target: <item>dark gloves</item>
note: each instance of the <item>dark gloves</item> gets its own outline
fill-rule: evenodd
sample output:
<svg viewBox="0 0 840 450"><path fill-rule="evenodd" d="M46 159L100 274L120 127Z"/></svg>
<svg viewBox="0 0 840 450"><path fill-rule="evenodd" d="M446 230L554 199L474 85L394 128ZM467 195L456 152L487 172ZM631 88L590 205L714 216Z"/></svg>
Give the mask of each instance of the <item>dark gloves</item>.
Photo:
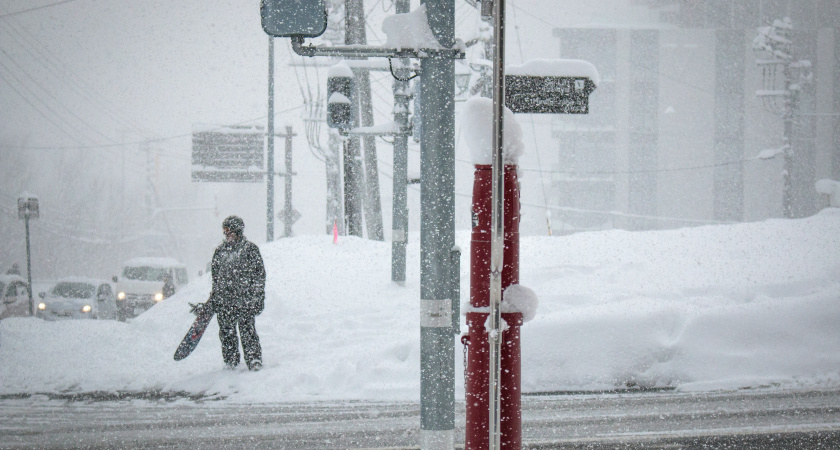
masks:
<svg viewBox="0 0 840 450"><path fill-rule="evenodd" d="M189 303L190 307L190 312L197 316L209 313L209 314L213 314L213 306L210 300L206 301L208 302L202 303L196 303L198 304Z"/></svg>
<svg viewBox="0 0 840 450"><path fill-rule="evenodd" d="M246 307L251 314L255 316L260 314L264 309L264 296L246 301Z"/></svg>

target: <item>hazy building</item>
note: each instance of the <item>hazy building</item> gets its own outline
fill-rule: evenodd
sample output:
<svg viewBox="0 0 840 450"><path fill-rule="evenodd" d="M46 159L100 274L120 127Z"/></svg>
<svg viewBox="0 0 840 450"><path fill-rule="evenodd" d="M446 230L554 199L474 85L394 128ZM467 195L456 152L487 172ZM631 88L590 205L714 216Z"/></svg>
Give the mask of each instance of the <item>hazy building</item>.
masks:
<svg viewBox="0 0 840 450"><path fill-rule="evenodd" d="M796 58L812 61L813 80L803 86L791 140L795 157L791 178L794 196L793 212L796 217L809 216L828 204L814 189L816 179L840 177L840 0L784 1L737 0L733 1L639 0L634 3L647 6L658 19L655 23L558 29L553 32L560 45L560 57L590 60L600 71L601 83L591 97L590 116L557 116L552 122L552 136L557 140L558 165L554 170L552 203L561 210L559 217L565 231L612 228L639 229L669 228L696 224L758 220L782 216L783 156L765 158L781 145L784 126L776 107L758 98L755 91L768 89L774 74L763 70L755 61L763 55L752 50L757 28L787 16L792 19ZM782 74L775 73L776 90Z"/></svg>

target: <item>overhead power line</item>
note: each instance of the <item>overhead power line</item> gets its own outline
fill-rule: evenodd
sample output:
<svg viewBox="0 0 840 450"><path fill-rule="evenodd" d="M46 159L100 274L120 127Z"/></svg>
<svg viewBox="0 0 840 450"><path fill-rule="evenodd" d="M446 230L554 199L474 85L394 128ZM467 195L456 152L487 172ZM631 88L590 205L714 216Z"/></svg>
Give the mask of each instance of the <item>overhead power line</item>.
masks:
<svg viewBox="0 0 840 450"><path fill-rule="evenodd" d="M0 143L0 148L35 150L58 150L81 149L85 149L108 148L133 146L143 144L149 144L167 141L187 137L191 137L193 133L182 134L164 137L135 141L110 144L92 145L60 146L25 146L11 145ZM243 125L265 119L268 116L262 116L257 118L247 120L233 124L234 126ZM274 113L275 116L286 114L305 107L302 105ZM206 130L213 131L225 128L230 125L228 125Z"/></svg>
<svg viewBox="0 0 840 450"><path fill-rule="evenodd" d="M23 10L7 13L0 16L0 18L4 18L23 14L38 10L44 9L64 4L69 3L76 0L65 0L57 2L50 4L44 5Z"/></svg>

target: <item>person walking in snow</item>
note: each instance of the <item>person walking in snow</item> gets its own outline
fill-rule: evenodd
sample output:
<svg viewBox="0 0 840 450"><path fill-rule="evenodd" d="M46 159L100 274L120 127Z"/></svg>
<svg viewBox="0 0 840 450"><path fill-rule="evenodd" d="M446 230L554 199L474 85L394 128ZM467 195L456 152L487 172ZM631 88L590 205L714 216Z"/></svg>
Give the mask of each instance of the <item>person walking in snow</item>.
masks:
<svg viewBox="0 0 840 450"><path fill-rule="evenodd" d="M17 263L13 263L11 267L6 273L10 275L21 275L18 264Z"/></svg>
<svg viewBox="0 0 840 450"><path fill-rule="evenodd" d="M164 299L171 297L175 292L175 286L172 279L171 275L167 273L164 276L163 280L164 284L163 284L161 293L162 293Z"/></svg>
<svg viewBox="0 0 840 450"><path fill-rule="evenodd" d="M239 343L240 337L246 364L249 370L257 371L262 367L262 359L260 342L255 326L255 317L263 311L264 307L266 275L262 258L258 247L244 237L244 221L236 216L230 216L224 220L222 224L225 240L215 251L211 264L212 289L208 303L217 316L224 363L229 370L235 368L240 362ZM237 326L239 333L237 337Z"/></svg>

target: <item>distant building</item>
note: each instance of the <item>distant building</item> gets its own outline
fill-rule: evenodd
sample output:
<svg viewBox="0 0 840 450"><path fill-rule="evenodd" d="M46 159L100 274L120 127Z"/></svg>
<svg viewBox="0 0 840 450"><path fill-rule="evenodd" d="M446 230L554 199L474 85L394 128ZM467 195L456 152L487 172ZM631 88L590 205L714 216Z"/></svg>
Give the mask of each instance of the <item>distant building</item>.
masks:
<svg viewBox="0 0 840 450"><path fill-rule="evenodd" d="M648 26L554 29L562 58L586 59L598 67L602 81L591 97L589 116L558 116L553 119L552 135L558 142L558 166L554 169L552 204L561 211L553 216L564 232L591 229L621 228L635 230L670 228L708 223L750 221L782 216L782 158L757 159L763 151L782 146L783 120L756 97L756 90L766 89L765 74L755 61L760 55L751 48L758 29L786 16L793 20L796 57L812 61L813 82L803 87L792 143L796 159L792 177L795 217L809 216L828 205L813 186L819 178L840 178L840 0L744 0L710 1L684 0L633 0L634 4L648 6L659 22Z"/></svg>

